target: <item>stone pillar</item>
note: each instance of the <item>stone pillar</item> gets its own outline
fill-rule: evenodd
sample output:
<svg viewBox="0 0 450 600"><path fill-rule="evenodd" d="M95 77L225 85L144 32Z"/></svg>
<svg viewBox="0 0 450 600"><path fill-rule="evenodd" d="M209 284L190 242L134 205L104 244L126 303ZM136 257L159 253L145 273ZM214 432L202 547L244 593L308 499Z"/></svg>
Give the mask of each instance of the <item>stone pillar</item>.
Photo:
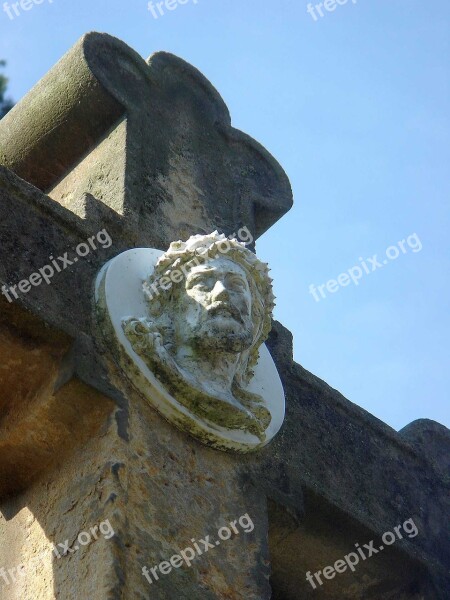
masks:
<svg viewBox="0 0 450 600"><path fill-rule="evenodd" d="M0 154L3 165L1 196L3 284L14 285L49 263L49 256L60 257L104 229L112 240L53 276L51 283L31 288L12 303L2 296L2 350L5 358L4 383L8 391L0 421L0 491L2 495L0 526L0 565L6 569L0 597L28 599L196 598L270 598L266 497L251 482L243 457L210 449L166 422L112 369L107 347L98 346L93 315L93 286L97 272L109 258L132 246L167 247L171 241L218 228L229 235L245 225L256 238L292 206L290 184L278 163L252 139L231 127L228 110L217 92L197 70L175 56L159 52L146 62L121 42L107 35L87 34L0 123ZM195 544L204 551L191 563L151 582L141 573ZM235 522L233 537L217 545L219 528ZM247 532L238 525L244 514ZM214 548L200 541L214 539Z"/></svg>

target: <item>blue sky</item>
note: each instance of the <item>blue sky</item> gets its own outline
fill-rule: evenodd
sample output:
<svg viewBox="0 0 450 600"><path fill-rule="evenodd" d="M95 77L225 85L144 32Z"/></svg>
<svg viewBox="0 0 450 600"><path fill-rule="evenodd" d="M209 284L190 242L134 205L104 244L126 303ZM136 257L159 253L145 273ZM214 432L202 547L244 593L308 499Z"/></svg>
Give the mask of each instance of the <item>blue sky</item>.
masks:
<svg viewBox="0 0 450 600"><path fill-rule="evenodd" d="M450 3L446 0L353 0L315 18L307 13L305 0L191 0L155 20L145 0L122 2L115 0L45 0L12 20L0 10L0 58L7 59L11 94L17 101L86 31L104 31L121 38L145 57L157 50L171 51L198 67L220 91L231 111L234 125L257 139L280 161L291 179L295 201L294 209L258 242L258 254L272 265L277 301L276 317L295 334L295 359L353 401L398 430L417 418L431 418L449 426L450 263L449 156L449 34ZM317 302L309 291L310 284L323 285L358 265L363 274L357 284L321 289L326 297ZM420 241L420 252L405 244L397 259L387 260L385 250L415 234ZM374 272L367 259L376 254L381 265Z"/></svg>

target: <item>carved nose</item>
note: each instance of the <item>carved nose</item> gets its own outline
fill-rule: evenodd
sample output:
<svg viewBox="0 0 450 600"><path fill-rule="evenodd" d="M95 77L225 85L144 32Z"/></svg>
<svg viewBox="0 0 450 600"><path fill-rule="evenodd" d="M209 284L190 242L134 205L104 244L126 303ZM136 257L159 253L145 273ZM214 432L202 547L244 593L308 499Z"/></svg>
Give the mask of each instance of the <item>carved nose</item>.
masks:
<svg viewBox="0 0 450 600"><path fill-rule="evenodd" d="M213 300L217 301L229 299L229 292L225 286L224 285L222 281L217 281L212 291L212 294Z"/></svg>

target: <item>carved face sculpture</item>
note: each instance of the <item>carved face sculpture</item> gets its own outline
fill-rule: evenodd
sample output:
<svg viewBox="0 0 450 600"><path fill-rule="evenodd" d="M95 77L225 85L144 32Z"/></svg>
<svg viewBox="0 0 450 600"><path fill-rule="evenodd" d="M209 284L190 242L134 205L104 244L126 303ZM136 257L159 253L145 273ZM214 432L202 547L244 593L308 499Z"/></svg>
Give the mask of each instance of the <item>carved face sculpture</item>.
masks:
<svg viewBox="0 0 450 600"><path fill-rule="evenodd" d="M193 266L187 273L184 284L178 284L183 288L178 291L177 309L174 320L176 340L182 343L191 342L199 351L218 350L237 353L249 348L253 342L252 297L246 273L241 266L223 257L217 257L208 260L202 264Z"/></svg>
<svg viewBox="0 0 450 600"><path fill-rule="evenodd" d="M269 408L270 400L263 396L264 387L255 380L255 371L259 366L260 350L270 330L274 299L268 266L235 238L228 239L217 231L207 235L196 235L185 241L173 242L165 253L160 254L142 288L146 302L146 315L128 316L122 319L122 329L133 350L143 361L157 381L172 398L168 405L168 415L178 423L190 422L190 429L202 433L228 447L228 443L255 446L265 442L272 429L281 425L280 418L272 425L272 412ZM159 408L162 391L160 387L155 397ZM265 361L272 360L265 349ZM146 395L149 387L144 383Z"/></svg>

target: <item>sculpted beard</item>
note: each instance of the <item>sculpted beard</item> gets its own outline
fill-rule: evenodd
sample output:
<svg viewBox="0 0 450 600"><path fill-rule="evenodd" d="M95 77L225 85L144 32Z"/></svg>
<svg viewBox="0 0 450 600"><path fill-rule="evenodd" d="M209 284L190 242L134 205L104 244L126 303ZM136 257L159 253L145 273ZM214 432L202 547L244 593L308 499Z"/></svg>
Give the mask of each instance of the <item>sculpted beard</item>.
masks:
<svg viewBox="0 0 450 600"><path fill-rule="evenodd" d="M225 310L220 306L212 305L206 312L205 318L194 328L192 340L195 347L200 351L213 349L227 352L238 353L248 349L253 344L253 327L250 317L243 317L236 308L228 306Z"/></svg>

